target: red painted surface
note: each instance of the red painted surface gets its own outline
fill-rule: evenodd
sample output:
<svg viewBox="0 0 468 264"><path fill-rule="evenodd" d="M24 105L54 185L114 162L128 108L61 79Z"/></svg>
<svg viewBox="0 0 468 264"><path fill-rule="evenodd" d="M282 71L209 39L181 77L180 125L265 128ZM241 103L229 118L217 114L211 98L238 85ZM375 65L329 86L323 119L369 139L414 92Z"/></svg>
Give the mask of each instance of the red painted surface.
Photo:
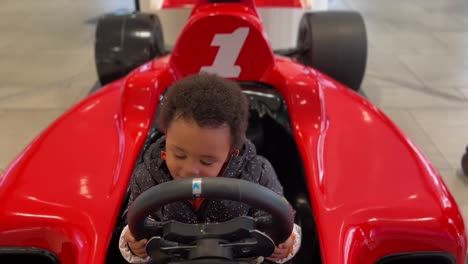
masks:
<svg viewBox="0 0 468 264"><path fill-rule="evenodd" d="M457 257L458 263L464 263L467 243L465 227L456 203L439 175L427 159L399 129L378 109L364 98L321 74L285 59L277 58L275 71L265 78L282 92L287 102L297 144L302 157L307 175L307 180L318 228L324 263L374 263L383 256L394 253L418 251L439 251L448 252Z"/></svg>
<svg viewBox="0 0 468 264"><path fill-rule="evenodd" d="M311 68L305 67L289 59L274 57L252 4L240 7L233 4L219 6L203 3L194 12L174 49L174 54L143 65L124 78L105 87L76 105L52 124L28 146L7 169L0 181L0 246L29 246L47 249L55 253L63 263L103 263L115 223L134 164L147 134L162 92L175 80L189 74L199 72L201 67L213 62L217 49L210 46L213 35L231 33L239 27L249 27L249 34L235 63L243 69L236 79L246 81L258 81L270 84L281 92L287 103L292 127L305 169L322 248L323 262L329 264L369 264L388 254L400 252L425 251L444 251L454 255L460 263L464 263L467 245L463 221L454 200L438 174L423 155L403 133L379 110L365 99Z"/></svg>
<svg viewBox="0 0 468 264"><path fill-rule="evenodd" d="M264 72L274 65L273 60L272 48L266 38L263 28L259 19L253 6L247 6L231 4L215 5L204 3L201 1L198 8L194 10L192 15L187 22L188 27L183 30L173 50L170 61L177 76L185 76L185 75L199 72L203 66L209 66L213 64L220 48L211 44L216 34L228 34L232 33L239 28L246 28L248 31L248 35L237 57L236 64L241 66L240 76L235 79L242 80L256 80L260 79Z"/></svg>
<svg viewBox="0 0 468 264"><path fill-rule="evenodd" d="M255 0L254 3L256 7L277 7L296 8L300 8L304 7L304 2L302 2L298 0L292 0L294 1L288 0ZM197 0L165 0L162 5L162 8L193 8L195 4L196 6Z"/></svg>
<svg viewBox="0 0 468 264"><path fill-rule="evenodd" d="M44 248L54 252L65 263L103 263L114 227L135 161L149 129L161 91L174 80L167 67L167 60L163 59L153 64L149 63L141 67L132 74L127 79L115 82L82 101L71 109L52 124L21 153L0 178L0 246L24 246Z"/></svg>

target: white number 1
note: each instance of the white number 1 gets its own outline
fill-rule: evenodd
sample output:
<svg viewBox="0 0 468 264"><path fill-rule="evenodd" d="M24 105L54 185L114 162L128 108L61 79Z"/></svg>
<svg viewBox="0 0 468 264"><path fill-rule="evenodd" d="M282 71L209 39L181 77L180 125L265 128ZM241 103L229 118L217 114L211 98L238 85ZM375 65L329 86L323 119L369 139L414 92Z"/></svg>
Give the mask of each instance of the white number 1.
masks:
<svg viewBox="0 0 468 264"><path fill-rule="evenodd" d="M211 46L219 46L219 49L214 60L213 64L210 66L202 66L199 72L205 72L217 74L222 77L227 78L234 78L239 76L241 72L241 67L235 64L236 61L248 35L249 31L249 27L242 27L235 30L234 32L225 34L216 34L211 42Z"/></svg>

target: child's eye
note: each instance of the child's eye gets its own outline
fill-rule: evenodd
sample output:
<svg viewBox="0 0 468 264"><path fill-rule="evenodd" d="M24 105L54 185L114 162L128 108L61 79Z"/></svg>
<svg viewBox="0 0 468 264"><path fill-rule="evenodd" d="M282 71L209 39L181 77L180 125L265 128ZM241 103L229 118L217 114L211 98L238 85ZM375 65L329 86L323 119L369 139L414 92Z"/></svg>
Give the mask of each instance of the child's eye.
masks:
<svg viewBox="0 0 468 264"><path fill-rule="evenodd" d="M186 158L186 157L187 156L183 155L174 154L174 156L177 160L178 159L182 160Z"/></svg>
<svg viewBox="0 0 468 264"><path fill-rule="evenodd" d="M215 162L210 161L200 160L200 163L206 166L209 166L213 164Z"/></svg>

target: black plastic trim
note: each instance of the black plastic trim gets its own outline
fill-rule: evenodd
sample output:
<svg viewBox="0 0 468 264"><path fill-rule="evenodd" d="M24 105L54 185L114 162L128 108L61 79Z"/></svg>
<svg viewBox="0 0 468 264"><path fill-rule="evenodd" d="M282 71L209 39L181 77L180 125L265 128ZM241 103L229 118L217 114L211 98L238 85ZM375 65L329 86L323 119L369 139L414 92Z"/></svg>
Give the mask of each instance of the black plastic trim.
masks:
<svg viewBox="0 0 468 264"><path fill-rule="evenodd" d="M51 263L56 264L60 264L59 258L53 253L47 250L39 248L31 247L0 247L0 260L1 262L3 256L8 255L27 255L45 257Z"/></svg>
<svg viewBox="0 0 468 264"><path fill-rule="evenodd" d="M429 251L427 252L412 252L400 253L384 256L375 263L378 264L435 264L457 264L456 258L452 255L446 252L433 252Z"/></svg>
<svg viewBox="0 0 468 264"><path fill-rule="evenodd" d="M261 88L266 89L275 90L275 88L269 84L261 82L251 81L235 81L242 87L257 88Z"/></svg>

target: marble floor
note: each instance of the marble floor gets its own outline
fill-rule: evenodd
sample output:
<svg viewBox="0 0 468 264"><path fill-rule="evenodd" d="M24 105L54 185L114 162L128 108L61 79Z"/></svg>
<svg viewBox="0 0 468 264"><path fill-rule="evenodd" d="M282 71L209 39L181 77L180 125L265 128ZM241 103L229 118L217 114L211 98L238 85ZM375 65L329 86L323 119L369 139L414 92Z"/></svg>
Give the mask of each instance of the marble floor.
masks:
<svg viewBox="0 0 468 264"><path fill-rule="evenodd" d="M369 46L368 68L363 85L364 93L399 125L424 152L440 172L468 221L468 178L461 175L460 160L468 141L468 0L329 0L330 9L350 9L360 11L364 16L368 30ZM133 1L79 0L18 1L12 0L2 0L0 15L0 171L5 169L11 160L44 128L72 105L84 98L97 81L93 56L94 34L96 18L100 15L120 9L133 9Z"/></svg>

